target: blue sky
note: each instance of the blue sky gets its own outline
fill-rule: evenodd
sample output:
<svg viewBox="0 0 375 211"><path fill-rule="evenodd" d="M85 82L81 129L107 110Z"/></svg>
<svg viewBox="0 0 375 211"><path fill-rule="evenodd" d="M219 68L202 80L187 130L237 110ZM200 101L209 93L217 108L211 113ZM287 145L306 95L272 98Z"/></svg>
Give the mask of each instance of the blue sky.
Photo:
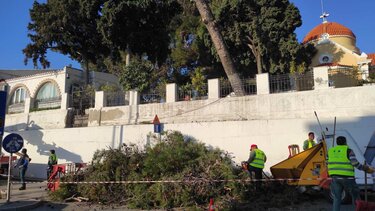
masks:
<svg viewBox="0 0 375 211"><path fill-rule="evenodd" d="M29 10L34 2L31 0L1 0L2 5L0 8L0 25L1 29L0 36L0 69L34 69L31 60L26 67L23 62L24 57L22 50L29 42L27 35L27 25L30 20L29 15ZM324 10L330 14L328 20L332 22L338 22L351 29L355 34L357 38L357 45L361 51L368 53L375 53L375 0L361 0L357 1L351 0L324 0ZM296 32L300 41L312 28L321 23L320 14L321 16L321 7L320 0L291 0L300 10L302 16L303 24ZM70 60L68 56L61 55L53 52L49 52L46 57L50 60L52 69L58 69L70 64L74 67L81 68L77 62Z"/></svg>

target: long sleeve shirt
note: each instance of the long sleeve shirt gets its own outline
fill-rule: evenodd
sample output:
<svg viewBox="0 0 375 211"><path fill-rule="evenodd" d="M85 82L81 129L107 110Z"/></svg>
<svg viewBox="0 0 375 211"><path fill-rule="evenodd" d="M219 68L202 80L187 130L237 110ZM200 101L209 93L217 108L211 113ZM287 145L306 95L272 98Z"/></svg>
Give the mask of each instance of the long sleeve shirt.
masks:
<svg viewBox="0 0 375 211"><path fill-rule="evenodd" d="M357 159L353 150L349 149L347 151L347 156L351 163L354 167L360 170L364 170L364 171L368 169L369 167L366 165L361 164Z"/></svg>

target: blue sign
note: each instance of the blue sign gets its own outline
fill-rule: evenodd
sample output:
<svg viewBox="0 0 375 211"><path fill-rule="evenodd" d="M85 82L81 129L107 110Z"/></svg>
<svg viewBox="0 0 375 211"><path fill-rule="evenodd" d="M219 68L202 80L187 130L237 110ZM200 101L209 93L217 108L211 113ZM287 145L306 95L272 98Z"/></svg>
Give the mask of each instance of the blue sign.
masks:
<svg viewBox="0 0 375 211"><path fill-rule="evenodd" d="M2 137L4 133L5 116L6 112L6 100L7 92L3 91L0 91L0 137Z"/></svg>
<svg viewBox="0 0 375 211"><path fill-rule="evenodd" d="M161 133L162 131L162 125L160 124L154 124L154 133Z"/></svg>
<svg viewBox="0 0 375 211"><path fill-rule="evenodd" d="M6 151L9 153L15 153L22 149L22 148L24 144L23 138L20 135L14 133L7 135L4 139L2 145L5 151Z"/></svg>

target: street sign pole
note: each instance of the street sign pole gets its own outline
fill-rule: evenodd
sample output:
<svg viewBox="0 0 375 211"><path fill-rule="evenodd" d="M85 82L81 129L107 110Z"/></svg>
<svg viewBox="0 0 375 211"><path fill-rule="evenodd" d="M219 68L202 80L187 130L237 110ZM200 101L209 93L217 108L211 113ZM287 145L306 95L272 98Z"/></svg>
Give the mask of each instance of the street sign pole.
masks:
<svg viewBox="0 0 375 211"><path fill-rule="evenodd" d="M6 152L10 153L10 156L8 162L8 173L7 192L7 198L6 202L9 202L10 200L10 193L11 177L11 173L12 161L13 153L17 153L20 149L21 150L24 144L24 140L23 139L20 135L13 133L11 133L5 137L3 143L2 141L2 146Z"/></svg>
<svg viewBox="0 0 375 211"><path fill-rule="evenodd" d="M7 190L7 199L6 201L7 203L10 202L10 191L11 177L11 173L12 159L13 153L10 153L10 155L8 165L8 175Z"/></svg>
<svg viewBox="0 0 375 211"><path fill-rule="evenodd" d="M161 139L162 126L159 119L157 115L156 114L152 123L154 124L154 133L158 133L158 140L160 143Z"/></svg>
<svg viewBox="0 0 375 211"><path fill-rule="evenodd" d="M0 146L2 146L3 134L4 134L5 120L6 109L6 105L7 99L6 101L7 93L6 91L0 91ZM0 157L2 153L2 147L0 147Z"/></svg>

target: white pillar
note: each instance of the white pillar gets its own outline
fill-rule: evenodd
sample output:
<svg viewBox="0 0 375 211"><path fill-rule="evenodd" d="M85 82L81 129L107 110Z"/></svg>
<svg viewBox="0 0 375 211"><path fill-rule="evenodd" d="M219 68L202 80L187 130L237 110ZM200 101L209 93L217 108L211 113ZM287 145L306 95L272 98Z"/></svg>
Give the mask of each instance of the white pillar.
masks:
<svg viewBox="0 0 375 211"><path fill-rule="evenodd" d="M95 109L99 109L105 107L106 107L106 93L103 91L99 91L95 92Z"/></svg>
<svg viewBox="0 0 375 211"><path fill-rule="evenodd" d="M368 80L369 76L369 65L367 64L362 64L364 65L360 65L360 69L359 71L361 75L361 79L366 80Z"/></svg>
<svg viewBox="0 0 375 211"><path fill-rule="evenodd" d="M30 98L25 98L24 109L24 113L26 113L26 114L30 112L31 107L32 103L32 99L29 97Z"/></svg>
<svg viewBox="0 0 375 211"><path fill-rule="evenodd" d="M133 91L129 91L130 97L129 101L129 105L139 105L140 103L140 95L138 91L137 91L131 90Z"/></svg>
<svg viewBox="0 0 375 211"><path fill-rule="evenodd" d="M172 102L177 102L177 85L174 83L170 84L167 84L166 89L166 101L167 103Z"/></svg>
<svg viewBox="0 0 375 211"><path fill-rule="evenodd" d="M67 93L63 93L61 96L61 107L60 109L66 110L69 106L69 95Z"/></svg>
<svg viewBox="0 0 375 211"><path fill-rule="evenodd" d="M257 74L256 76L257 94L257 95L270 94L269 79L269 74L267 73L263 73L261 74Z"/></svg>
<svg viewBox="0 0 375 211"><path fill-rule="evenodd" d="M209 79L208 82L208 99L219 99L220 97L220 83L219 79Z"/></svg>
<svg viewBox="0 0 375 211"><path fill-rule="evenodd" d="M329 83L328 70L328 66L324 66L320 67L314 67L313 71L314 77L314 89L316 90L321 89L325 89L329 88Z"/></svg>

